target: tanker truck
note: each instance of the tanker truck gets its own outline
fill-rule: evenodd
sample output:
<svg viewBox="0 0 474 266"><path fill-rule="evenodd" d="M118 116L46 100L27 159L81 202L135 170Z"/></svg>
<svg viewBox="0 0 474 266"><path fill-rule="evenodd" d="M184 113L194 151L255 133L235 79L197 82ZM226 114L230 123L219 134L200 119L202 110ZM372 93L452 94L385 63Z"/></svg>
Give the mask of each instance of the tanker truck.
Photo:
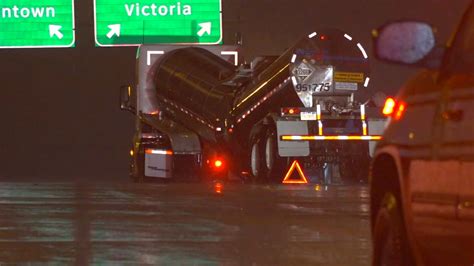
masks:
<svg viewBox="0 0 474 266"><path fill-rule="evenodd" d="M349 35L337 29L324 29L305 36L279 56L263 56L255 58L250 64L238 64L239 55L234 46L183 46L143 45L138 48L135 85L121 87L121 109L133 112L136 117L134 140L131 152L130 175L134 181L141 182L145 177L166 179L182 175L222 178L237 177L249 180L282 182L291 166L298 162L307 174L326 183L333 182L336 175L342 180L365 179L368 169L371 152L383 129L384 121L380 108L356 97L362 91L369 96L369 60L364 48Z"/></svg>

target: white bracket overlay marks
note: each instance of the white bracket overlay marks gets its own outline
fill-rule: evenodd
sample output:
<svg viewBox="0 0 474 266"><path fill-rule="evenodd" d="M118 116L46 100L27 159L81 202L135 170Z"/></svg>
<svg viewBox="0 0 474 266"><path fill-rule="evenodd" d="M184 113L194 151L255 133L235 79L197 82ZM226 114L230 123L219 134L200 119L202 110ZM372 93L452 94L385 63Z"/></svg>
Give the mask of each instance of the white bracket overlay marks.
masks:
<svg viewBox="0 0 474 266"><path fill-rule="evenodd" d="M162 55L166 52L162 51L148 51L147 54L147 65L150 66L151 64L151 56L154 55Z"/></svg>
<svg viewBox="0 0 474 266"><path fill-rule="evenodd" d="M234 56L234 62L235 66L238 66L239 62L238 53L237 51L221 51L221 55L230 55Z"/></svg>

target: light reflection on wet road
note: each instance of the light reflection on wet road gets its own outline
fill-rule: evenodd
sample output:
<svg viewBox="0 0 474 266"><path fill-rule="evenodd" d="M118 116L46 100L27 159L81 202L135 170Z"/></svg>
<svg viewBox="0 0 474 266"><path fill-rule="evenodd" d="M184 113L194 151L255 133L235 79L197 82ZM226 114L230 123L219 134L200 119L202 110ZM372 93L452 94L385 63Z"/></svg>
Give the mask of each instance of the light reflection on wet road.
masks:
<svg viewBox="0 0 474 266"><path fill-rule="evenodd" d="M210 183L206 184L122 184L22 183L0 183L0 263L10 263L109 264L135 263L140 264L247 265L370 265L369 198L368 188L363 186L275 186Z"/></svg>

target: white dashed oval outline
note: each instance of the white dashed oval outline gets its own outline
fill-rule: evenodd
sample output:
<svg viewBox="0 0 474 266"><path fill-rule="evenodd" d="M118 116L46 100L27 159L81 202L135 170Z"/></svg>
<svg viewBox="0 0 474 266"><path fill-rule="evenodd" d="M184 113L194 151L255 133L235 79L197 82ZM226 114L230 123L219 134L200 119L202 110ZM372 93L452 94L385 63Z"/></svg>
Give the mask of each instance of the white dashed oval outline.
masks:
<svg viewBox="0 0 474 266"><path fill-rule="evenodd" d="M364 59L368 60L368 55L361 43L357 43L356 45L361 52ZM368 75L365 79L363 87L364 86L366 89L368 86L370 81L370 77ZM294 64L296 61L298 56L297 54L293 54L291 59L291 63ZM347 40L352 42L353 40L352 36L348 35L350 34L345 33L344 36ZM297 81L295 76L293 74L291 78L291 79L293 83L293 86L297 86ZM317 32L314 32L308 35L309 40L317 36L318 35Z"/></svg>

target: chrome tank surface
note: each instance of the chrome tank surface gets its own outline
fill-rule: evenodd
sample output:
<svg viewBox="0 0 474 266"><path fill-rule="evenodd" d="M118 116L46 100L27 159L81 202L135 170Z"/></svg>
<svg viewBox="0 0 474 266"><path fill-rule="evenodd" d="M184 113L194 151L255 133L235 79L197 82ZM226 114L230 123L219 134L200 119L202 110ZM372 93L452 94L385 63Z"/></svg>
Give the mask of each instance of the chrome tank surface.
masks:
<svg viewBox="0 0 474 266"><path fill-rule="evenodd" d="M279 108L285 106L295 107L300 106L313 107L313 101L338 101L342 100L348 102L349 96L367 88L370 80L370 69L368 57L363 47L349 35L337 29L327 29L315 32L300 40L277 59L264 71L254 78L236 97L232 111L236 124L252 124L261 119L270 112L279 112Z"/></svg>

